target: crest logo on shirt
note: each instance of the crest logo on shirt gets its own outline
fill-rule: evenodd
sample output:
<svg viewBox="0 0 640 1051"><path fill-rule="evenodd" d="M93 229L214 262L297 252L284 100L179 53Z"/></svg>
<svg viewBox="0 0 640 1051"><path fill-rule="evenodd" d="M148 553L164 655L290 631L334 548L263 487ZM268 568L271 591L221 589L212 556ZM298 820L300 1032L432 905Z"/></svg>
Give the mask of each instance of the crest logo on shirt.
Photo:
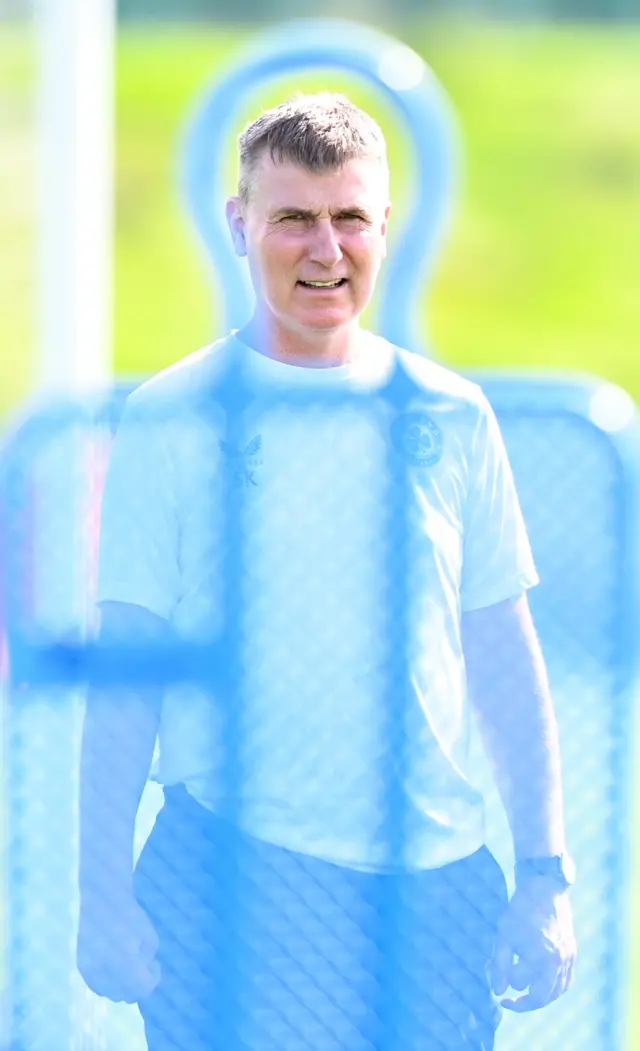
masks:
<svg viewBox="0 0 640 1051"><path fill-rule="evenodd" d="M441 430L425 412L413 411L401 415L393 424L392 432L395 445L413 465L425 467L433 466L441 460L443 449L443 442Z"/></svg>
<svg viewBox="0 0 640 1051"><path fill-rule="evenodd" d="M227 465L231 471L233 480L235 485L242 488L258 487L257 469L263 465L263 461L260 455L262 448L262 435L258 434L245 447L223 440L219 440L219 447Z"/></svg>

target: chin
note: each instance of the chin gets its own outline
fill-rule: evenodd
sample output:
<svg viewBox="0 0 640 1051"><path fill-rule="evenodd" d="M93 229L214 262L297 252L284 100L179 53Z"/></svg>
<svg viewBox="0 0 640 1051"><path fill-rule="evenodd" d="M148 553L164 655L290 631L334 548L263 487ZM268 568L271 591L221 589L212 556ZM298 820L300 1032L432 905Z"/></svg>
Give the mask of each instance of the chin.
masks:
<svg viewBox="0 0 640 1051"><path fill-rule="evenodd" d="M297 318L299 324L305 328L320 331L330 331L348 326L356 320L357 315L354 313L336 312L322 314L308 315Z"/></svg>

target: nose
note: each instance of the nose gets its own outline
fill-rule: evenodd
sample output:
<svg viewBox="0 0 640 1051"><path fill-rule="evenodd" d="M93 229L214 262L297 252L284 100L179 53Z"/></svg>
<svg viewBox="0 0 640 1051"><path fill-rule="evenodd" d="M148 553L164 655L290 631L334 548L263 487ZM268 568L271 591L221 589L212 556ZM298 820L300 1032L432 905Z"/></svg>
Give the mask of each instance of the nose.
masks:
<svg viewBox="0 0 640 1051"><path fill-rule="evenodd" d="M331 267L341 260L343 254L331 220L322 218L315 222L311 240L309 254L310 260L326 267Z"/></svg>

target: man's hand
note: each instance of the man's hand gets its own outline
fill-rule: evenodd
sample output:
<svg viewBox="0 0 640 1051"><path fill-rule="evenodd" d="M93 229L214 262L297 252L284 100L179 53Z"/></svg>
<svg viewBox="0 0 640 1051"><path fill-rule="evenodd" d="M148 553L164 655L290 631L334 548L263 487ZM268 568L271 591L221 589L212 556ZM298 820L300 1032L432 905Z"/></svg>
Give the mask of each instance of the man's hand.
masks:
<svg viewBox="0 0 640 1051"><path fill-rule="evenodd" d="M577 951L570 903L568 893L559 893L547 879L541 877L532 879L514 893L500 921L491 970L491 979L494 992L500 998L509 987L520 992L529 991L518 999L508 998L501 1002L504 1008L517 1012L524 1012L542 1008L560 997L572 984Z"/></svg>
<svg viewBox="0 0 640 1051"><path fill-rule="evenodd" d="M155 957L158 949L158 938L151 922L132 894L120 895L118 900L99 898L85 898L81 901L77 949L77 966L84 980L93 992L114 1002L135 1003L149 995L160 982L160 967Z"/></svg>

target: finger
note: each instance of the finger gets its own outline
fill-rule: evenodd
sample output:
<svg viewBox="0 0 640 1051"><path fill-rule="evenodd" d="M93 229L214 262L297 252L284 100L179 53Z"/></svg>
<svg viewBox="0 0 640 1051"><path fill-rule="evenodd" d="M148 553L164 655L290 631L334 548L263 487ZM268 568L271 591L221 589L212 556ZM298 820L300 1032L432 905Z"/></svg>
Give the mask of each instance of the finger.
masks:
<svg viewBox="0 0 640 1051"><path fill-rule="evenodd" d="M564 995L571 987L573 983L573 967L574 961L571 957L565 961L562 971L562 980L561 987L558 994L560 996Z"/></svg>
<svg viewBox="0 0 640 1051"><path fill-rule="evenodd" d="M136 1003L150 996L159 984L161 977L160 965L156 960L148 961L138 960L127 981L123 986L123 999L128 1003Z"/></svg>
<svg viewBox="0 0 640 1051"><path fill-rule="evenodd" d="M138 940L139 949L150 956L155 956L159 948L159 938L154 928L149 925L142 936Z"/></svg>
<svg viewBox="0 0 640 1051"><path fill-rule="evenodd" d="M524 959L519 958L514 964L511 969L510 984L511 988L521 992L528 989L535 976L529 964Z"/></svg>
<svg viewBox="0 0 640 1051"><path fill-rule="evenodd" d="M159 938L153 931L151 936L146 937L142 940L140 945L141 951L151 957L155 957L155 956L159 949Z"/></svg>
<svg viewBox="0 0 640 1051"><path fill-rule="evenodd" d="M147 974L130 980L109 986L102 994L115 1003L123 1002L129 1004L135 1004L151 995L159 983L159 977L156 979Z"/></svg>
<svg viewBox="0 0 640 1051"><path fill-rule="evenodd" d="M117 965L104 963L87 969L82 976L88 987L95 993L115 1003L124 1002L132 1005L150 994L160 982L161 972L159 963L155 960L147 962L138 959L125 961L121 958Z"/></svg>
<svg viewBox="0 0 640 1051"><path fill-rule="evenodd" d="M513 963L514 954L510 945L504 939L497 938L490 966L490 977L491 985L495 995L500 996L505 993L509 985L509 981Z"/></svg>
<svg viewBox="0 0 640 1051"><path fill-rule="evenodd" d="M148 967L147 971L148 975L148 991L143 995L147 996L151 994L159 984L161 980L161 968L159 963L157 960L153 960Z"/></svg>
<svg viewBox="0 0 640 1051"><path fill-rule="evenodd" d="M77 961L78 970L87 987L98 996L104 997L118 1003L122 998L120 994L121 984L117 971L102 961L83 958Z"/></svg>
<svg viewBox="0 0 640 1051"><path fill-rule="evenodd" d="M566 993L573 983L573 976L575 960L574 954L570 954L564 959L559 969L558 977L554 987L553 993L550 1002L558 998Z"/></svg>
<svg viewBox="0 0 640 1051"><path fill-rule="evenodd" d="M547 1003L551 1003L558 999L565 991L566 987L567 969L565 964L559 970L558 976L548 1000Z"/></svg>
<svg viewBox="0 0 640 1051"><path fill-rule="evenodd" d="M87 982L87 984L92 991L98 995L105 998L114 1003L136 1003L138 990L135 983L130 981L123 981L122 977L116 978L102 975L96 977L91 983Z"/></svg>
<svg viewBox="0 0 640 1051"><path fill-rule="evenodd" d="M91 990L99 996L103 997L114 1003L130 1002L127 998L129 990L127 986L120 980L102 975L95 978L93 982L87 984Z"/></svg>
<svg viewBox="0 0 640 1051"><path fill-rule="evenodd" d="M145 966L149 966L157 960L158 950L153 948L153 946L149 944L143 944L133 953L133 957Z"/></svg>
<svg viewBox="0 0 640 1051"><path fill-rule="evenodd" d="M528 994L518 999L511 998L501 1001L501 1006L516 1013L522 1013L539 1009L545 1006L557 998L556 989L560 987L562 977L558 975L558 970L555 966L552 971L539 972L530 986L530 990Z"/></svg>

